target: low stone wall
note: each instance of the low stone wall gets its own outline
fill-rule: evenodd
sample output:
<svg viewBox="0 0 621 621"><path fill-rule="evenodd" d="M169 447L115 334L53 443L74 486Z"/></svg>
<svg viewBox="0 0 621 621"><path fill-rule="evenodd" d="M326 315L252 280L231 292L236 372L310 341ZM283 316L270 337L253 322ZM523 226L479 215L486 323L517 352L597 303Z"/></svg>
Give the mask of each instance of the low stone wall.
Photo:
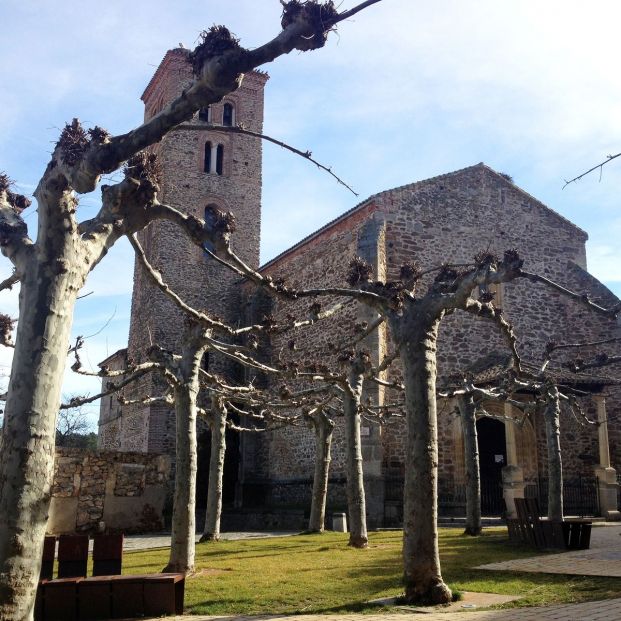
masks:
<svg viewBox="0 0 621 621"><path fill-rule="evenodd" d="M49 534L108 531L139 532L151 532L160 530L164 527L163 512L168 492L167 484L170 471L170 460L168 456L153 454L58 448L56 454L51 506L48 530Z"/></svg>

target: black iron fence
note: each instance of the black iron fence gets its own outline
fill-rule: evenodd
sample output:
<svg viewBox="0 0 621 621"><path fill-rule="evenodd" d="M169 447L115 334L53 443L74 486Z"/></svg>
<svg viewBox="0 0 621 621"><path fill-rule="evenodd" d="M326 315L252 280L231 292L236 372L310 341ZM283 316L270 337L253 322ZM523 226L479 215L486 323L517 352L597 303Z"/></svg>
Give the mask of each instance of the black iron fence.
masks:
<svg viewBox="0 0 621 621"><path fill-rule="evenodd" d="M580 476L563 482L563 511L566 516L594 516L598 514L599 508L597 477ZM541 514L547 513L548 503L548 480L540 477L538 480L525 485L525 498L537 498Z"/></svg>
<svg viewBox="0 0 621 621"><path fill-rule="evenodd" d="M390 477L385 479L385 491L384 500L385 504L384 519L385 526L400 526L402 522L403 510L403 492L404 478ZM439 514L446 517L461 516L465 515L466 495L466 488L464 484L456 484L444 485L440 482L438 493L438 504ZM503 490L499 481L482 479L481 484L481 496L482 512L484 516L501 516L504 511Z"/></svg>
<svg viewBox="0 0 621 621"><path fill-rule="evenodd" d="M563 482L564 513L568 516L596 516L599 510L597 477L580 476ZM401 526L403 517L403 478L390 477L385 479L385 526ZM483 516L503 516L505 509L502 484L496 479L481 478L481 502ZM440 484L438 495L439 514L446 516L457 516L465 514L465 485L453 485L445 487ZM540 478L525 485L525 497L530 498L537 498L541 513L547 513L548 497L548 481L544 478ZM621 506L621 488L619 488L619 506ZM621 473L617 478L621 485Z"/></svg>

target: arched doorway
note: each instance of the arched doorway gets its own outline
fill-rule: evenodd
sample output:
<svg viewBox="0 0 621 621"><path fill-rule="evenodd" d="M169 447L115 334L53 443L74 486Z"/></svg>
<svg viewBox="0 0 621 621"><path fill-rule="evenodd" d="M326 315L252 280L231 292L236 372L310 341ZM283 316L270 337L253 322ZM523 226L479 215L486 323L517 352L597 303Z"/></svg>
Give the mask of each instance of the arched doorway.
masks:
<svg viewBox="0 0 621 621"><path fill-rule="evenodd" d="M481 484L481 507L483 515L492 516L497 516L502 514L504 510L502 482L502 469L506 464L507 460L506 451L505 424L501 421L486 417L482 417L476 422L478 440Z"/></svg>

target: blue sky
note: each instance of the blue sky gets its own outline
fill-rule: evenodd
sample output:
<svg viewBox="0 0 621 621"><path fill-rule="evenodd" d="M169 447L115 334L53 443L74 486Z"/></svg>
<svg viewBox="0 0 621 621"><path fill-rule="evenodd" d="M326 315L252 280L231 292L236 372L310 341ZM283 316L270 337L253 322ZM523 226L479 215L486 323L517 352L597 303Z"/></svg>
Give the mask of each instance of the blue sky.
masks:
<svg viewBox="0 0 621 621"><path fill-rule="evenodd" d="M481 162L512 176L517 184L589 232L588 259L590 271L621 295L621 265L619 258L621 162L606 166L601 182L597 174L564 189L562 182L621 149L621 82L618 78L618 28L621 4L604 0L591 7L577 1L493 0L435 0L384 0L342 25L323 50L305 54L295 53L267 67L271 77L266 88L265 132L313 153L322 162L328 164L360 193L359 200L307 163L267 144L264 148L262 258L264 262L372 193ZM76 115L87 125L99 124L116 134L130 129L142 119L141 92L167 49L182 44L192 48L201 30L215 23L226 23L248 48L262 43L279 31L279 0L133 1L88 1L2 0L0 18L4 26L0 46L0 168L16 180L20 192L32 193L62 125ZM77 303L73 335L96 335L88 339L85 360L92 365L126 344L134 260L126 244L119 244L94 272L84 290L93 294ZM97 382L66 374L65 394L96 392ZM81 197L79 214L86 219L98 208L99 193ZM17 316L17 292L0 296L0 310ZM7 374L11 352L0 352L1 369ZM26 215L32 235L36 227L35 206ZM9 261L0 260L0 276L10 272ZM88 410L95 425L97 405Z"/></svg>

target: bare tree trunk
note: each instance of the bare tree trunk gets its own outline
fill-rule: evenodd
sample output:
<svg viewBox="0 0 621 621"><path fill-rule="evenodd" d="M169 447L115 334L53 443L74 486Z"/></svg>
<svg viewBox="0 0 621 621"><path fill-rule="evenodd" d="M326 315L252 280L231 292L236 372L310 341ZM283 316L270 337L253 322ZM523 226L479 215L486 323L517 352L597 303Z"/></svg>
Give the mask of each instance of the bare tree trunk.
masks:
<svg viewBox="0 0 621 621"><path fill-rule="evenodd" d="M329 474L331 459L331 447L333 431L335 424L321 409L312 419L313 426L316 437L315 467L314 472L311 508L308 528L308 532L323 533L325 526L325 514Z"/></svg>
<svg viewBox="0 0 621 621"><path fill-rule="evenodd" d="M547 402L544 411L548 464L548 519L553 520L563 520L563 494L562 489L563 485L562 464L560 441L560 401L558 388L554 385L548 388Z"/></svg>
<svg viewBox="0 0 621 621"><path fill-rule="evenodd" d="M57 255L47 263L45 259L32 260L23 272L19 298L20 316L2 430L2 450L0 454L0 513L2 524L0 528L0 619L8 621L27 621L33 618L34 597L39 577L43 543L48 519L55 450L55 428L75 301L85 277L76 266L76 250L67 236L56 238Z"/></svg>
<svg viewBox="0 0 621 621"><path fill-rule="evenodd" d="M192 326L190 335L185 339L180 364L179 373L181 381L176 385L174 391L176 423L176 458L175 487L173 505L171 546L168 565L164 568L163 572L190 572L194 570L196 529L195 518L196 477L197 469L197 401L199 390L199 370L206 344L200 336L205 330L197 326Z"/></svg>
<svg viewBox="0 0 621 621"><path fill-rule="evenodd" d="M441 577L438 543L437 518L437 465L438 461L436 383L436 345L439 319L426 328L412 322L413 326L402 326L400 332L409 328L407 343L401 349L406 398L406 421L407 429L404 498L404 543L403 547L405 598L408 603L438 604L451 602L452 593Z"/></svg>
<svg viewBox="0 0 621 621"><path fill-rule="evenodd" d="M354 362L348 381L348 385L343 394L343 402L345 421L346 451L346 485L350 539L348 545L358 548L364 548L368 546L368 539L366 521L366 508L364 484L362 451L360 429L360 415L359 406L362 395L363 381L363 374L356 369L357 364Z"/></svg>
<svg viewBox="0 0 621 621"><path fill-rule="evenodd" d="M472 394L458 396L458 406L461 418L464 442L464 454L466 477L466 524L464 534L476 536L482 532L481 513L481 496L480 473L478 442L476 426L476 407Z"/></svg>
<svg viewBox="0 0 621 621"><path fill-rule="evenodd" d="M220 537L220 523L222 510L223 488L223 474L226 449L226 431L227 411L223 399L216 397L212 398L211 446L206 513L204 531L200 541L218 541Z"/></svg>

